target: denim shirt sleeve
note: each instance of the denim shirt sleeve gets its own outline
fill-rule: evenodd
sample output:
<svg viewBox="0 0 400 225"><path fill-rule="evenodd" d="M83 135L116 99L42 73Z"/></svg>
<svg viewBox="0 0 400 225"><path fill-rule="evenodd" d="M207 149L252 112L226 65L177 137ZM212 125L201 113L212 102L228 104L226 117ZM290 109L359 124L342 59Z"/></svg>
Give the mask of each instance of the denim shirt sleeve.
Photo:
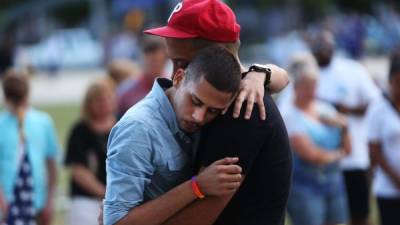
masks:
<svg viewBox="0 0 400 225"><path fill-rule="evenodd" d="M154 171L154 168L151 162L152 154L150 128L141 122L125 120L118 123L111 131L108 143L108 148L106 164L107 180L106 191L104 203L104 209L103 220L105 225L110 225L114 224L126 216L131 209L139 205L143 200L144 193L146 186L150 184L150 179Z"/></svg>

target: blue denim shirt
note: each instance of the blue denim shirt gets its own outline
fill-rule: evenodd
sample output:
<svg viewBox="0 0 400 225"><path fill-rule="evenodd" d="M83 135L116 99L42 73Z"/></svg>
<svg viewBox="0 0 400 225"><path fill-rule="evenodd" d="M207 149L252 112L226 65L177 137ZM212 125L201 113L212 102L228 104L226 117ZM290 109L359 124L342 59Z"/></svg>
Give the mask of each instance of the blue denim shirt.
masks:
<svg viewBox="0 0 400 225"><path fill-rule="evenodd" d="M42 209L45 205L47 198L47 173L46 160L51 159L55 160L59 151L59 147L52 119L46 113L30 108L26 113L24 123L24 131L26 139L26 149L32 167L33 183L33 202L36 210ZM17 180L19 169L19 157L18 153L19 141L18 124L17 119L14 114L6 110L0 114L0 188L3 192L8 203L12 202L14 197L13 190Z"/></svg>
<svg viewBox="0 0 400 225"><path fill-rule="evenodd" d="M182 132L179 128L176 116L172 106L163 89L173 86L170 80L159 78L155 82L151 91L144 99L129 109L112 130L109 138L106 164L107 180L106 193L104 203L104 224L109 225L114 224L127 215L131 209L149 200L156 198L181 183L190 178L191 170L191 148L185 148L186 144L191 144L191 139Z"/></svg>

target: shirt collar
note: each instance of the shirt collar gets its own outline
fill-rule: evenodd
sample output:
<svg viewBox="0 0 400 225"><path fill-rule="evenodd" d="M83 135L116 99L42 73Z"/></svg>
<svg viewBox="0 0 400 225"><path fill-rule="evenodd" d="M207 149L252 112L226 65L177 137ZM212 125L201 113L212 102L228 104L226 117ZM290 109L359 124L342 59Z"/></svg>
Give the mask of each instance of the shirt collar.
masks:
<svg viewBox="0 0 400 225"><path fill-rule="evenodd" d="M158 103L160 108L161 114L168 126L174 134L181 132L182 132L179 127L175 111L174 110L172 104L169 100L165 92L165 90L171 87L172 87L172 81L168 79L164 78L157 78L154 82L151 92L155 97Z"/></svg>
<svg viewBox="0 0 400 225"><path fill-rule="evenodd" d="M191 156L195 156L195 152L192 151L196 149L192 147L197 144L196 139L198 139L200 133L188 134L180 129L179 126L175 111L174 110L172 105L164 91L172 86L172 80L165 78L157 78L154 83L152 88L151 93L159 104L159 109L163 118L167 124L167 125L175 137L181 147L187 154Z"/></svg>

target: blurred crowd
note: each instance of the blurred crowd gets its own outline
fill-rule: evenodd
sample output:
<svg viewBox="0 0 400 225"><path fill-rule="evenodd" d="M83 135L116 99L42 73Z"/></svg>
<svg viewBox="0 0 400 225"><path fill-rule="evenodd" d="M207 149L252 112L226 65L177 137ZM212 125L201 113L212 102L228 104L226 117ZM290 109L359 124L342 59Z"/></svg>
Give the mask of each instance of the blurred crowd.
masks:
<svg viewBox="0 0 400 225"><path fill-rule="evenodd" d="M134 104L143 98L151 89L154 79L158 76L165 76L168 60L164 43L161 38L151 37L143 40L141 51L141 64L136 63L128 58L113 59L107 66L108 76L95 81L89 86L82 102L80 118L72 126L65 149L66 149L64 164L69 168L71 173L70 190L71 201L69 214L66 219L68 224L97 224L100 201L104 197L106 177L105 167L106 149L109 132L119 118ZM54 190L56 186L57 160L62 153L56 137L56 130L52 120L49 115L36 109L29 103L30 77L28 72L7 69L2 82L6 107L0 115L0 128L2 132L0 140L0 220L8 224L50 224L54 214Z"/></svg>
<svg viewBox="0 0 400 225"><path fill-rule="evenodd" d="M110 1L110 7L103 9L100 3L94 4L89 10L86 20L80 21L76 18L57 18L57 7L43 6L43 11L26 12L29 23L23 19L8 19L12 22L0 23L0 71L9 65L47 71L51 74L56 74L57 70L76 68L93 68L107 64L115 58L128 57L140 61L140 44L143 36L141 32L144 28L166 21L169 15L169 10L176 4L177 0L166 1L154 0L149 1L131 0ZM255 54L251 50L242 52L246 61L261 57L281 65L281 56L286 52L302 46L297 44L303 37L298 38L295 34L302 36L322 26L332 31L337 41L337 45L342 53L354 58L358 58L368 55L381 55L390 54L391 50L396 47L400 36L400 16L397 2L389 0L381 1L370 0L365 2L364 10L357 10L357 7L349 9L343 6L352 4L341 1L312 2L304 0L290 1L286 4L272 1L264 1L250 0L246 2L231 0L227 2L234 8L239 22L242 26L241 40L245 43L244 48L262 43L265 47ZM280 43L287 43L288 39L292 43L288 43L287 48L282 50ZM21 7L20 13L29 11L29 7ZM79 10L70 13L76 13L81 17L85 18ZM93 0L93 2L108 2L105 0ZM88 7L82 3L81 8ZM19 14L14 16L23 18Z"/></svg>
<svg viewBox="0 0 400 225"><path fill-rule="evenodd" d="M281 112L286 124L292 148L294 152L294 171L292 187L288 205L288 212L294 224L339 224L349 222L353 224L370 224L368 220L371 211L370 198L370 181L372 181L372 192L378 203L381 224L398 224L400 219L397 214L400 209L400 187L399 152L395 150L400 142L399 123L400 115L398 89L398 79L400 75L398 68L398 52L394 51L391 58L388 82L390 89L382 92L373 81L363 65L352 59L343 57L335 53L336 45L332 33L323 30L311 37L309 47L311 51L294 55L288 69L293 79L290 87L286 88L278 100Z"/></svg>
<svg viewBox="0 0 400 225"><path fill-rule="evenodd" d="M288 205L288 214L293 224L337 224L341 223L358 224L370 224L370 183L372 180L372 192L377 201L382 225L399 223L400 197L400 153L397 148L400 144L400 58L398 51L392 54L388 79L389 90L383 91L376 86L365 68L357 61L337 55L334 36L326 30L313 34L309 47L311 51L292 55L288 69L292 82L279 96L277 100L288 131L294 155L294 171L292 187ZM168 65L167 51L161 39L150 37L141 42L141 63L125 58L114 59L107 65L108 76L92 83L87 90L81 106L81 116L71 128L66 146L65 165L71 171L70 190L71 203L69 213L66 219L68 224L96 224L101 200L104 196L106 179L105 168L106 146L109 133L114 124L129 108L140 100L150 91L153 81L158 75L165 76ZM29 77L25 72L8 69L2 81L6 107L0 115L0 155L0 216L9 224L30 224L31 220L42 224L50 224L54 210L53 198L57 172L56 159L61 154L52 120L47 114L36 109L29 104Z"/></svg>

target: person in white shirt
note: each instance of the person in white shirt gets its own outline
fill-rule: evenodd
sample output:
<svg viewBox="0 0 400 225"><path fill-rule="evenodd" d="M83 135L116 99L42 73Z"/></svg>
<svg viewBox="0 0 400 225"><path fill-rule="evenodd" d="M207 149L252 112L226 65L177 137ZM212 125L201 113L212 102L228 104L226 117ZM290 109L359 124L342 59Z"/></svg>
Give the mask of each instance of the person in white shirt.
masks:
<svg viewBox="0 0 400 225"><path fill-rule="evenodd" d="M364 225L368 224L369 206L369 193L368 176L369 162L365 118L365 114L368 106L372 101L380 96L379 90L373 82L365 68L359 63L353 60L340 57L334 54L335 46L333 35L330 32L324 31L314 37L310 47L318 63L320 70L320 74L317 89L317 99L330 103L335 106L339 112L346 115L351 139L352 151L348 156L341 160L341 168L343 169L349 205L351 225ZM282 113L288 110L289 106L293 101L293 90L288 90L279 101L279 106Z"/></svg>
<svg viewBox="0 0 400 225"><path fill-rule="evenodd" d="M380 214L381 225L391 225L400 224L400 136L400 53L396 53L392 55L389 77L389 85L390 89L389 93L383 100L374 102L369 109L367 114L368 136L372 168L374 168L373 191L378 200L378 206Z"/></svg>

